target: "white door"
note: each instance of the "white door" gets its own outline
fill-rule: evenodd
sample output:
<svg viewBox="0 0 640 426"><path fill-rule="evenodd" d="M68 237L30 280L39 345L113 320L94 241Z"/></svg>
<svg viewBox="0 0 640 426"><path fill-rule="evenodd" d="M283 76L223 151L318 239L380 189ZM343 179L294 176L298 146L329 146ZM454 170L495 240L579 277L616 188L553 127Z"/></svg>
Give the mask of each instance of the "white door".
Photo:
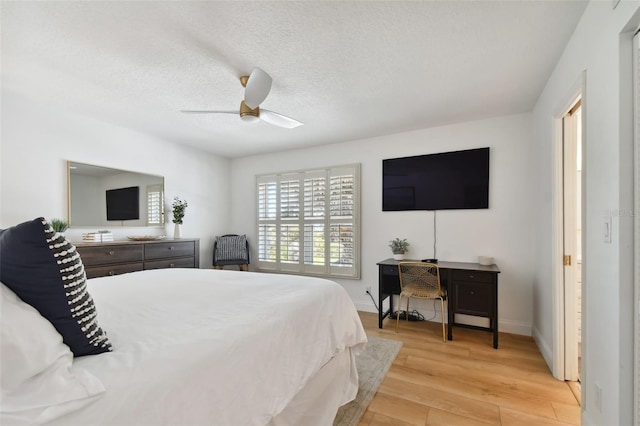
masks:
<svg viewBox="0 0 640 426"><path fill-rule="evenodd" d="M564 253L563 259L564 267L564 296L565 304L564 308L565 336L565 380L579 381L581 320L581 200L582 188L581 167L582 157L581 153L582 143L582 110L579 98L563 118L563 229L564 237L563 241Z"/></svg>

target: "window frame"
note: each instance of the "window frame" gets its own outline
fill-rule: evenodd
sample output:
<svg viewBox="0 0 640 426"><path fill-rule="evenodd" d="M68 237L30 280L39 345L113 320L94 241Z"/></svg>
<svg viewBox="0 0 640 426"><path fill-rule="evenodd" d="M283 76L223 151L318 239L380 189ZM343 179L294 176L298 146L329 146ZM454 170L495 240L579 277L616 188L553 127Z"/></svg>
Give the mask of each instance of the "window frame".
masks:
<svg viewBox="0 0 640 426"><path fill-rule="evenodd" d="M257 254L254 262L259 271L344 279L361 279L361 238L360 163L344 165L304 169L300 170L256 175L255 181ZM330 261L332 252L331 233L340 224L344 224L347 231L352 233L351 266L337 266ZM347 217L331 216L331 181L339 176L352 176L353 186L345 190L341 189L336 193L340 195L339 205L346 200L352 200L353 204L348 210L353 214ZM324 204L322 216L305 217L305 183L312 179L324 181L324 193L320 202ZM280 242L283 235L282 228L288 226L293 233L297 232L299 245L297 252L292 254L298 261L284 262L280 251L284 247ZM321 244L325 244L319 256L324 255L324 264L319 264L305 262L305 256L317 257L317 246L309 247L310 240L304 237L310 227L321 228L323 233ZM311 199L311 204L307 206L307 211L318 211L318 205ZM285 212L298 212L291 217L283 216L283 201L287 201ZM275 254L270 255L273 260L264 260L263 256L275 247ZM285 188L289 190L283 197L283 183ZM297 187L297 200L290 195L295 193ZM270 238L265 243L263 248L263 238ZM262 191L262 186L270 186ZM261 195L266 198L261 203Z"/></svg>

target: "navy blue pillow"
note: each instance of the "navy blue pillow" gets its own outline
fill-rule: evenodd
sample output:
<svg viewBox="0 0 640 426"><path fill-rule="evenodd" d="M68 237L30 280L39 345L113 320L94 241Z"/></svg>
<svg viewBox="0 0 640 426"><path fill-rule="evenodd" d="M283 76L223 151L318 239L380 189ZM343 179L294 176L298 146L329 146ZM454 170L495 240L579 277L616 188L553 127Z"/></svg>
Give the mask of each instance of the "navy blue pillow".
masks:
<svg viewBox="0 0 640 426"><path fill-rule="evenodd" d="M69 346L75 356L98 354L113 349L106 335L97 322L97 314L94 303L86 287L86 277L81 259L74 246L61 234L54 231L43 217L0 231L0 280L23 300L39 311L41 315L50 321L63 338L64 343Z"/></svg>

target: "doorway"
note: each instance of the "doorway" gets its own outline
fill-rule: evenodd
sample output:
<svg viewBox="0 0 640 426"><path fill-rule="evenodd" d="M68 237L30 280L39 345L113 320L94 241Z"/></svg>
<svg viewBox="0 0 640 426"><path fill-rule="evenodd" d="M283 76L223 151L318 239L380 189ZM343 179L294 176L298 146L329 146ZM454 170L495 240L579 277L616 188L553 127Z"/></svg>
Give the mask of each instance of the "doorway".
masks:
<svg viewBox="0 0 640 426"><path fill-rule="evenodd" d="M580 371L582 350L589 343L584 341L585 325L581 314L585 305L585 297L586 277L582 274L585 264L584 252L585 242L582 237L581 224L585 220L584 213L584 159L585 155L584 144L585 114L586 72L584 69L554 113L555 128L553 154L554 171L553 184L553 229L552 246L553 328L552 372L555 378L566 381L580 404L582 400L578 379L584 380L586 371Z"/></svg>
<svg viewBox="0 0 640 426"><path fill-rule="evenodd" d="M577 400L580 401L580 372L581 362L582 286L582 139L582 105L581 96L578 96L562 119L563 135L562 139L563 147L563 182L562 186L563 198L563 271L564 293L564 343L565 365L564 379L577 384L572 388L576 394Z"/></svg>

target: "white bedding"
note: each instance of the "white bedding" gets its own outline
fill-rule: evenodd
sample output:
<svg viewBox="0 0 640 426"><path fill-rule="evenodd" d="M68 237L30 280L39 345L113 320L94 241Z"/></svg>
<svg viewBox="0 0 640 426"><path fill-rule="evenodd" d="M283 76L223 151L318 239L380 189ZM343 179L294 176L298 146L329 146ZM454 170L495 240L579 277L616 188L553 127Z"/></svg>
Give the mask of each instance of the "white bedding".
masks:
<svg viewBox="0 0 640 426"><path fill-rule="evenodd" d="M217 270L183 269L163 269L88 280L88 288L95 301L101 326L106 331L115 351L110 353L76 358L73 368L82 368L102 381L106 391L84 407L52 420L50 424L158 425L162 424L265 425L281 412L316 373L336 355L350 348L357 352L363 347L366 337L355 308L345 290L338 284L328 280L296 276ZM70 402L59 408L64 411L74 409ZM342 403L346 403L352 395L344 395Z"/></svg>

